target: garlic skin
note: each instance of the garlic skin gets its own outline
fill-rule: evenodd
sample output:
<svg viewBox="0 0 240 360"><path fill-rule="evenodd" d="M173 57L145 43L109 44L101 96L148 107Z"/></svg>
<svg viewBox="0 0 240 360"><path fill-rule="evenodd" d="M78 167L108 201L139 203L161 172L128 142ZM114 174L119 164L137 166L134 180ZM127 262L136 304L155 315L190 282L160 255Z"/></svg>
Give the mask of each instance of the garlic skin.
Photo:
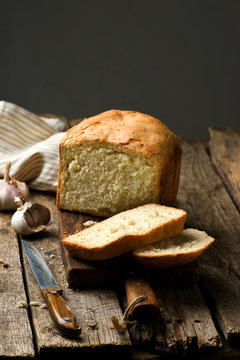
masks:
<svg viewBox="0 0 240 360"><path fill-rule="evenodd" d="M50 212L48 208L42 205L37 203L25 202L20 205L17 210L13 215L11 220L11 224L16 233L23 235L29 235L44 230L48 226L50 222L51 216ZM21 199L15 199L16 203Z"/></svg>
<svg viewBox="0 0 240 360"><path fill-rule="evenodd" d="M13 186L3 180L0 180L0 211L5 210L14 210L18 207L17 206L14 200L14 197L19 196L20 196L20 194L18 190Z"/></svg>
<svg viewBox="0 0 240 360"><path fill-rule="evenodd" d="M26 200L28 200L30 196L29 190L26 184L23 182L18 181L13 178L10 179L9 174L11 163L9 162L6 164L4 177L5 178L0 180L0 211L7 210L15 210L17 209L17 205L14 199L14 197L20 197Z"/></svg>

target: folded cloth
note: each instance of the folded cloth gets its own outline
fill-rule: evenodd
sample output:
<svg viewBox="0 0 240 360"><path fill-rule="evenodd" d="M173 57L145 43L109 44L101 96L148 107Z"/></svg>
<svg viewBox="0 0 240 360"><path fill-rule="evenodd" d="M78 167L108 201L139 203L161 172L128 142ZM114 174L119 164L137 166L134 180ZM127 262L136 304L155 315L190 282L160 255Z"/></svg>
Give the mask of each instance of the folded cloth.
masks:
<svg viewBox="0 0 240 360"><path fill-rule="evenodd" d="M10 175L20 181L26 182L30 188L47 191L56 191L57 187L57 182L59 162L59 144L68 129L67 123L60 118L52 118L49 116L38 116L14 104L0 100L0 177L3 178L6 164L9 160L11 163Z"/></svg>

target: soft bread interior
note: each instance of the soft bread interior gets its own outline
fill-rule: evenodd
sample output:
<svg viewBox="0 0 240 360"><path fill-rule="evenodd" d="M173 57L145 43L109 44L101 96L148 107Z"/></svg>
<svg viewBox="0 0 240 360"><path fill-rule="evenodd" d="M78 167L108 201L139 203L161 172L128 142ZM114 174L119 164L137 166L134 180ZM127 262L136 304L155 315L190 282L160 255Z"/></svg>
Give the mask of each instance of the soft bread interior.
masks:
<svg viewBox="0 0 240 360"><path fill-rule="evenodd" d="M195 229L186 229L178 234L158 241L153 244L147 245L143 247L137 249L133 251L133 255L138 262L144 266L150 268L156 268L173 267L183 265L193 261L197 258L213 243L215 239L207 235L206 232Z"/></svg>
<svg viewBox="0 0 240 360"><path fill-rule="evenodd" d="M67 240L78 243L82 246L86 246L89 248L98 248L113 241L115 241L116 237L122 237L128 235L136 236L139 235L143 235L151 230L164 224L169 221L176 219L182 215L182 210L178 210L174 208L152 204L141 207L120 213L112 217L107 219L103 222L99 222L84 230L76 234L69 236L65 241Z"/></svg>
<svg viewBox="0 0 240 360"><path fill-rule="evenodd" d="M206 247L214 241L214 239L206 234L206 232L195 229L185 229L177 235L167 238L163 239L154 243L135 250L133 253L137 255L150 256L154 257L155 256L176 254L183 253L193 252Z"/></svg>
<svg viewBox="0 0 240 360"><path fill-rule="evenodd" d="M93 143L83 143L77 146L68 146L62 149L61 160L62 166L61 181L60 202L65 209L89 212L93 214L101 213L104 217L141 205L148 203L158 203L158 195L156 191L159 181L159 175L156 167L152 161L143 156L122 148L108 144Z"/></svg>

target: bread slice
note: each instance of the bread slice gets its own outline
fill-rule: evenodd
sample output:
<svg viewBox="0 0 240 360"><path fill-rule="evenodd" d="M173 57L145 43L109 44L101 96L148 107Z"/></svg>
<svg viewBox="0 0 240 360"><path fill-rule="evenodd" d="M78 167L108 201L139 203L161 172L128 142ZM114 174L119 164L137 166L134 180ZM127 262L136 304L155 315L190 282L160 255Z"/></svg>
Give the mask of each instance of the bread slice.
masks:
<svg viewBox="0 0 240 360"><path fill-rule="evenodd" d="M151 116L134 111L109 110L85 120L69 130L61 141L60 148L60 155L58 185L56 200L57 207L61 209L81 212L103 217L109 217L126 210L150 203L155 203L170 206L174 206L178 190L181 162L181 149L178 137L171 132L169 128L159 120Z"/></svg>
<svg viewBox="0 0 240 360"><path fill-rule="evenodd" d="M184 230L175 236L166 238L149 245L140 248L133 251L133 255L136 260L141 264L146 267L151 268L160 268L173 267L185 264L191 262L201 255L214 241L214 238L208 236L206 232L195 229L190 228Z"/></svg>
<svg viewBox="0 0 240 360"><path fill-rule="evenodd" d="M73 257L89 260L102 260L114 257L130 251L163 238L177 234L183 229L186 218L186 212L180 209L154 204L147 204L120 213L93 225L73 235L63 238L63 244L68 250Z"/></svg>

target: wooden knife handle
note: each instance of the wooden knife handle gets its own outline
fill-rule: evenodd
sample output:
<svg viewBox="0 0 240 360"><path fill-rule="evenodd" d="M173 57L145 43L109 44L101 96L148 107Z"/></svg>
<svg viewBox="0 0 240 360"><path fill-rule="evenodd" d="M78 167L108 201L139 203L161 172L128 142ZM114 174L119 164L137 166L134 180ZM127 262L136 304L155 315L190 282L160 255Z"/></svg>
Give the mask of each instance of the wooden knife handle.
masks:
<svg viewBox="0 0 240 360"><path fill-rule="evenodd" d="M72 313L67 304L65 300L62 296L62 289L47 288L49 289L42 289L43 295L47 303L49 309L53 320L57 326L60 331L65 335L70 336L76 336L80 334L81 328L76 324Z"/></svg>
<svg viewBox="0 0 240 360"><path fill-rule="evenodd" d="M141 296L145 296L146 300L141 301L136 304L133 308L131 312L132 317L136 320L141 322L146 321L151 321L157 318L159 318L160 314L160 309L158 301L149 283L144 277L136 275L126 277L125 283L125 287L128 305L128 306L136 299Z"/></svg>

